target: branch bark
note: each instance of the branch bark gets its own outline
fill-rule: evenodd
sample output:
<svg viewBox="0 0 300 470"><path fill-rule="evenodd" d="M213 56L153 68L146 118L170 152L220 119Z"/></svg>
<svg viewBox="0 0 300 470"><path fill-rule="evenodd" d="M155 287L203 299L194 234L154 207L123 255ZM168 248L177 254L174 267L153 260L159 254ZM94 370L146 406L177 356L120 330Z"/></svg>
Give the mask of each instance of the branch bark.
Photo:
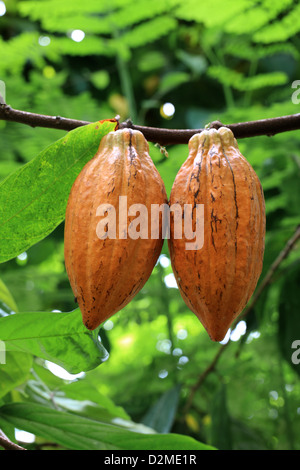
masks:
<svg viewBox="0 0 300 470"><path fill-rule="evenodd" d="M300 113L296 114L266 119L230 124L226 125L218 121L213 121L209 126L217 129L223 125L231 129L237 139L266 135L271 136L281 133L300 129ZM34 127L39 127L50 128L68 131L72 130L78 127L89 124L91 122L72 119L56 116L43 115L14 109L6 104L0 103L0 120L3 120L20 123ZM204 129L169 129L135 125L129 119L119 124L119 128L129 128L138 130L142 132L148 141L162 145L187 144L192 135L200 132Z"/></svg>

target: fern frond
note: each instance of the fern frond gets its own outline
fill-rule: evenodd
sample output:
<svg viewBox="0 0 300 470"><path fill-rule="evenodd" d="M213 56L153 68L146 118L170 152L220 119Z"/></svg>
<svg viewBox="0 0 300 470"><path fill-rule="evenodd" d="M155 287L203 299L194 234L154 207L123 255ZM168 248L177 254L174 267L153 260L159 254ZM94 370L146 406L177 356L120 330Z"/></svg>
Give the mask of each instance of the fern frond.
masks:
<svg viewBox="0 0 300 470"><path fill-rule="evenodd" d="M106 17L109 22L111 26L115 27L120 30L145 21L151 21L151 19L160 15L166 14L170 17L172 16L171 13L173 7L180 3L180 0L151 0L151 2L148 0L138 0L129 5L125 4L124 8L120 8L119 10L112 13Z"/></svg>
<svg viewBox="0 0 300 470"><path fill-rule="evenodd" d="M94 1L84 2L76 0L72 1L47 0L42 2L32 1L19 3L19 10L23 16L28 16L34 21L39 20L45 29L52 32L66 32L72 29L81 29L87 33L107 34L111 34L116 30L122 30L144 21L149 21L156 16L164 14L170 14L172 8L178 4L180 0L153 0L150 2L147 0L131 0L104 2Z"/></svg>
<svg viewBox="0 0 300 470"><path fill-rule="evenodd" d="M253 33L269 22L275 14L275 13L272 14L264 9L258 6L259 7L249 9L229 19L229 20L224 26L224 30L228 33L236 35Z"/></svg>
<svg viewBox="0 0 300 470"><path fill-rule="evenodd" d="M78 56L99 55L108 56L112 55L116 53L115 46L112 41L106 41L101 38L94 36L87 36L83 41L79 42L75 42L71 39L67 37L51 37L51 42L47 47L45 51L45 55L50 59L55 61L59 61L62 55Z"/></svg>

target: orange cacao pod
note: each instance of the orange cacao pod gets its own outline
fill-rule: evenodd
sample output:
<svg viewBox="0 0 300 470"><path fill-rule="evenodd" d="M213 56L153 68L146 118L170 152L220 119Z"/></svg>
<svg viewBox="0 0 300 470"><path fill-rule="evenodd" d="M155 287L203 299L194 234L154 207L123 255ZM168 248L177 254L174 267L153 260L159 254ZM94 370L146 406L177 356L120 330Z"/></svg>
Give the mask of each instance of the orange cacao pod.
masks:
<svg viewBox="0 0 300 470"><path fill-rule="evenodd" d="M218 130L210 129L194 135L189 142L189 155L176 176L170 195L170 206L190 204L192 208L191 217L192 228L195 233L196 217L196 205L203 205L204 211L203 222L203 244L197 249L186 249L190 240L183 234L183 238L175 239L174 214L171 210L171 219L169 245L172 267L182 297L189 309L195 313L207 331L212 340L217 341L223 340L232 322L242 311L252 295L262 270L265 233L265 208L263 192L260 182L253 168L240 152L234 134L227 128L223 127Z"/></svg>
<svg viewBox="0 0 300 470"><path fill-rule="evenodd" d="M149 146L141 132L127 129L111 132L102 138L98 151L94 158L86 164L73 184L66 209L65 230L65 265L72 289L81 311L84 325L92 331L107 319L127 305L147 281L161 252L163 241L161 229L162 218L157 219L159 237L151 239L150 232L151 219L149 215L147 222L143 221L144 232L138 236L128 236L129 230L133 228L136 220L129 208L135 208L134 204L142 205L149 212L152 204L164 205L168 203L164 184L149 154ZM115 219L109 218L114 213ZM99 215L107 217L100 219Z"/></svg>

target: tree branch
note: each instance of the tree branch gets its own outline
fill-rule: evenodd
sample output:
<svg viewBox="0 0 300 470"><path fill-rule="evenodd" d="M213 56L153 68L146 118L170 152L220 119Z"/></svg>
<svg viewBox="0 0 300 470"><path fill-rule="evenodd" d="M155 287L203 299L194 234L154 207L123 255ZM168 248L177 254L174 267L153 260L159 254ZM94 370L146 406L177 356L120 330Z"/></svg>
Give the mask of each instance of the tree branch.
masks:
<svg viewBox="0 0 300 470"><path fill-rule="evenodd" d="M250 302L242 314L238 318L236 322L240 321L247 316L249 312L253 309L264 289L270 284L275 273L283 261L285 260L296 243L300 238L300 226L298 226L295 231L291 238L289 239L284 247L270 267L264 278L258 287Z"/></svg>
<svg viewBox="0 0 300 470"><path fill-rule="evenodd" d="M244 311L236 320L232 327L232 329L253 310L253 309L265 288L270 284L275 273L281 264L287 257L295 245L298 240L300 240L300 226L298 226L293 234L270 267L248 305ZM212 361L198 378L194 385L192 386L183 411L183 416L186 415L192 405L193 400L196 393L208 375L215 370L215 368L219 359L230 343L229 340L228 342L220 346L215 356Z"/></svg>
<svg viewBox="0 0 300 470"><path fill-rule="evenodd" d="M238 123L226 125L218 121L211 122L209 127L212 128L218 129L223 126L227 127L232 130L234 136L238 139L265 135L270 136L280 133L300 129L300 113L297 114L261 120ZM183 144L187 144L189 140L194 134L202 131L204 129L161 129L135 125L133 125L130 120L120 124L120 128L127 127L141 131L147 140L152 142L156 142L162 145Z"/></svg>
<svg viewBox="0 0 300 470"><path fill-rule="evenodd" d="M246 138L265 135L272 136L276 134L300 129L300 113L296 114L261 120L230 124L228 125L223 124L219 121L212 122L209 126L217 129L223 125L231 129L237 139ZM68 131L72 130L78 127L90 124L90 122L66 118L58 116L51 116L38 114L14 109L6 104L0 103L0 120L4 120L8 121L21 123L33 127L39 127L50 128ZM129 128L141 131L148 141L162 145L187 144L192 135L200 132L204 129L169 129L135 125L129 119L119 124L119 128Z"/></svg>

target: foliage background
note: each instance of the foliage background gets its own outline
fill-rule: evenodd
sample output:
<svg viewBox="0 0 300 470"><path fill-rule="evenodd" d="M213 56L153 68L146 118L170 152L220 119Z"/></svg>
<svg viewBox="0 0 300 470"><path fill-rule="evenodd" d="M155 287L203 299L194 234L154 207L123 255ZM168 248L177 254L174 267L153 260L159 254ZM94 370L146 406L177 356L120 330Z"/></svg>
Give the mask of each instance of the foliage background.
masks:
<svg viewBox="0 0 300 470"><path fill-rule="evenodd" d="M62 222L48 235L19 256L1 264L0 284L1 315L0 334L7 334L9 312L48 312L41 320L44 330L37 334L34 321L27 333L28 321L18 314L12 329L21 333L22 352L7 352L7 363L0 366L0 426L12 440L16 439L14 429L26 430L36 435L35 442L24 446L34 449L50 444L50 448L80 448L82 436L72 440L64 426L74 418L79 434L84 435L85 424L96 425L97 448L133 448L134 443L119 438L107 443L102 434L114 421L112 436L131 426L140 432L146 429L169 435L175 433L221 449L299 449L300 413L299 365L291 363L292 341L300 340L299 299L299 244L280 266L272 283L246 318L246 333L238 327L227 340L231 343L197 391L189 409L185 408L193 386L201 374L212 362L220 347L211 341L194 315L187 310L174 283L166 246L146 286L124 310L113 317L99 332L109 356L104 362L85 370L78 376L60 377L49 371L49 365L28 341L30 331L38 335L44 331L53 333L54 362L63 364L63 357L76 352L59 342L60 330L52 331L53 323L47 316L52 311L70 312L76 308L64 267ZM300 4L290 0L237 1L153 0L70 1L62 0L22 1L5 1L6 12L0 19L0 78L6 84L6 101L14 108L44 114L94 121L120 115L122 121L130 117L136 124L174 128L201 128L216 118L226 124L297 113L300 105L292 102L292 82L300 78L299 59ZM278 135L239 140L240 149L258 173L265 192L267 216L266 251L262 279L299 224L300 180L299 130ZM33 159L53 142L65 136L66 132L0 121L0 181ZM151 155L164 180L169 193L177 171L187 155L187 146L168 146L168 159L151 143ZM162 106L169 101L176 107L172 118L165 117ZM83 30L86 36L78 43L71 38L74 30ZM68 335L70 316L66 315L64 334ZM152 449L155 444L150 441L139 445ZM162 439L160 446L173 445ZM42 411L44 422L37 423ZM85 443L88 449L96 444Z"/></svg>

